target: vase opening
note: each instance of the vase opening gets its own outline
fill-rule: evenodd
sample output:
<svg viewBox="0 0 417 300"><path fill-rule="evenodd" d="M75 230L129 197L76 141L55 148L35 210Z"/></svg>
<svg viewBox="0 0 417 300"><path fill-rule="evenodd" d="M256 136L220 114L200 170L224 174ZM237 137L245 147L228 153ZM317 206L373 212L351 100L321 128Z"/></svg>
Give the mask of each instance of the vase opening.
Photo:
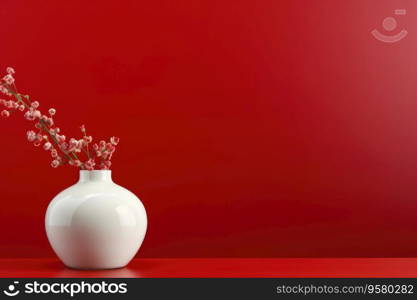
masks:
<svg viewBox="0 0 417 300"><path fill-rule="evenodd" d="M94 170L90 171L86 170L80 170L80 173L79 182L98 181L102 181L111 182L112 180L112 175L111 170Z"/></svg>

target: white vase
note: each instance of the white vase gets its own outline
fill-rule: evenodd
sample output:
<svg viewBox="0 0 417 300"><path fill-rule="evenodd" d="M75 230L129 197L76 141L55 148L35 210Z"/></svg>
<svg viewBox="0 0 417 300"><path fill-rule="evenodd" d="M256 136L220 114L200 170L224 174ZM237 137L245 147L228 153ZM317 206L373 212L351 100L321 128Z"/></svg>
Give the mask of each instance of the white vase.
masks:
<svg viewBox="0 0 417 300"><path fill-rule="evenodd" d="M147 226L147 218L144 206L134 194L113 182L111 176L111 171L107 170L80 171L80 178L77 183L61 192L51 201L46 212L45 225L48 239L54 251L67 267L79 269L106 269L125 267L139 250L145 235Z"/></svg>

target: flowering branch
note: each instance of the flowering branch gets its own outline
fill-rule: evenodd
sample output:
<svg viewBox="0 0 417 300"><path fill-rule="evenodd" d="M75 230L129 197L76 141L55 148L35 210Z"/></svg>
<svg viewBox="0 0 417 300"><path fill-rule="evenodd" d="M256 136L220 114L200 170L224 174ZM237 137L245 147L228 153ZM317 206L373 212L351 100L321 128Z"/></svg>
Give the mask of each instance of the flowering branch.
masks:
<svg viewBox="0 0 417 300"><path fill-rule="evenodd" d="M6 118L15 112L20 112L24 113L24 119L35 122L36 132L32 130L27 132L27 140L37 147L42 146L45 151L49 151L52 158L51 166L54 168L67 164L85 170L103 169L105 170L111 168L111 159L116 147L119 142L119 138L115 137L110 138L109 142L102 141L92 144L93 138L87 135L85 126L83 124L80 128L83 137L80 139L70 138L67 143L66 136L60 133L60 128L55 125L54 118L56 111L54 108L50 108L47 114L44 114L38 109L40 105L38 101L31 101L29 95L22 95L17 90L14 77L15 70L9 67L6 69L7 73L0 81L0 93L10 98L8 99L0 99L0 105L4 105L5 109L1 111L0 115Z"/></svg>

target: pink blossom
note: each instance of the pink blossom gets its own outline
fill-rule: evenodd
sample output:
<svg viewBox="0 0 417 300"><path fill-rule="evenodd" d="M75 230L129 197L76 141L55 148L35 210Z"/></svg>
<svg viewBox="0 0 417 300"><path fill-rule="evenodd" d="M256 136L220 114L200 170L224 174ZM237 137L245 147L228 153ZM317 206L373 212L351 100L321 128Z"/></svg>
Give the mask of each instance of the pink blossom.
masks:
<svg viewBox="0 0 417 300"><path fill-rule="evenodd" d="M11 96L12 95L5 86L4 86L0 84L0 92L8 96Z"/></svg>
<svg viewBox="0 0 417 300"><path fill-rule="evenodd" d="M93 170L95 165L95 163L93 159L89 159L84 165L87 170Z"/></svg>
<svg viewBox="0 0 417 300"><path fill-rule="evenodd" d="M35 109L39 107L39 102L37 101L35 101L31 103L31 107L35 108Z"/></svg>
<svg viewBox="0 0 417 300"><path fill-rule="evenodd" d="M47 151L51 149L52 145L50 142L46 142L43 146L44 150L46 150Z"/></svg>
<svg viewBox="0 0 417 300"><path fill-rule="evenodd" d="M11 67L7 67L6 70L7 73L10 74L15 74L15 70Z"/></svg>
<svg viewBox="0 0 417 300"><path fill-rule="evenodd" d="M62 143L65 142L66 138L66 136L64 135L58 135L56 136L58 143Z"/></svg>
<svg viewBox="0 0 417 300"><path fill-rule="evenodd" d="M14 101L10 101L12 100L8 101L7 101L5 105L7 108L13 108L14 106Z"/></svg>
<svg viewBox="0 0 417 300"><path fill-rule="evenodd" d="M39 140L35 140L34 145L34 146L39 147L41 143Z"/></svg>
<svg viewBox="0 0 417 300"><path fill-rule="evenodd" d="M32 114L34 118L41 118L41 112L38 110L34 110Z"/></svg>
<svg viewBox="0 0 417 300"><path fill-rule="evenodd" d="M35 132L31 130L32 131L28 131L27 134L27 138L29 142L33 142L36 138L36 134Z"/></svg>
<svg viewBox="0 0 417 300"><path fill-rule="evenodd" d="M111 152L115 149L115 146L110 143L107 143L106 146L106 151Z"/></svg>
<svg viewBox="0 0 417 300"><path fill-rule="evenodd" d="M56 110L54 108L50 108L48 111L51 116L55 115L56 114Z"/></svg>
<svg viewBox="0 0 417 300"><path fill-rule="evenodd" d="M1 112L1 116L4 117L9 117L10 116L10 112L8 110L4 110Z"/></svg>
<svg viewBox="0 0 417 300"><path fill-rule="evenodd" d="M53 168L57 168L59 166L60 162L59 161L55 159L55 161L54 159L51 163L51 165Z"/></svg>
<svg viewBox="0 0 417 300"><path fill-rule="evenodd" d="M82 139L77 141L77 146L75 152L81 152L81 150L84 145L84 140Z"/></svg>
<svg viewBox="0 0 417 300"><path fill-rule="evenodd" d="M86 143L91 143L92 141L92 137L90 136L84 136L84 138L83 138Z"/></svg>
<svg viewBox="0 0 417 300"><path fill-rule="evenodd" d="M78 141L73 138L71 138L69 142L68 151L71 152L81 152L81 146L82 146L80 142L81 141Z"/></svg>
<svg viewBox="0 0 417 300"><path fill-rule="evenodd" d="M110 153L107 151L103 151L101 154L101 155L105 161L107 159Z"/></svg>
<svg viewBox="0 0 417 300"><path fill-rule="evenodd" d="M24 105L21 105L17 108L21 111L24 111L25 107Z"/></svg>
<svg viewBox="0 0 417 300"><path fill-rule="evenodd" d="M27 111L24 115L25 119L30 120L28 121L32 121L36 119L35 118L32 113L31 111Z"/></svg>
<svg viewBox="0 0 417 300"><path fill-rule="evenodd" d="M81 132L85 133L86 132L85 125L82 125L80 126Z"/></svg>
<svg viewBox="0 0 417 300"><path fill-rule="evenodd" d="M51 156L55 158L58 156L58 153L56 149L52 149L51 152Z"/></svg>
<svg viewBox="0 0 417 300"><path fill-rule="evenodd" d="M3 79L8 85L12 85L14 82L15 81L12 75L11 74L7 74L7 75L3 77Z"/></svg>
<svg viewBox="0 0 417 300"><path fill-rule="evenodd" d="M120 139L121 138L115 137L114 136L110 138L110 140L111 144L116 145L119 143Z"/></svg>

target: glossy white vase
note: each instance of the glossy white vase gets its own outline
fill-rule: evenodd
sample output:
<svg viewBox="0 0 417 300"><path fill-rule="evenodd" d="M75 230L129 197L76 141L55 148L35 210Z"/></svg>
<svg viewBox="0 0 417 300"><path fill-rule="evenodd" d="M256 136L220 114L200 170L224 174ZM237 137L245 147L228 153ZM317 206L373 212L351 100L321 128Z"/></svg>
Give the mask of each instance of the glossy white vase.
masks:
<svg viewBox="0 0 417 300"><path fill-rule="evenodd" d="M77 183L61 192L51 201L46 212L45 225L48 239L54 251L67 267L79 269L107 269L118 268L126 266L139 250L145 235L147 227L147 218L144 206L134 194L113 182L111 176L111 170L98 170L96 171L80 171L80 178Z"/></svg>

